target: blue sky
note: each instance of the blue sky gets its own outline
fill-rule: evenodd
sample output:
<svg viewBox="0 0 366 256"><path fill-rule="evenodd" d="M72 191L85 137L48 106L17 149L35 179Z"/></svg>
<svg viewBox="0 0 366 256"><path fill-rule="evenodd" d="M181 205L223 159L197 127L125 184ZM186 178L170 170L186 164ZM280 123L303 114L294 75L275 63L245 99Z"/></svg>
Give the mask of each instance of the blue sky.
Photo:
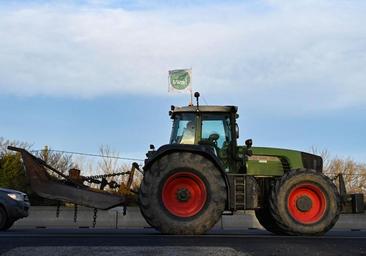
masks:
<svg viewBox="0 0 366 256"><path fill-rule="evenodd" d="M159 145L169 142L171 122L167 114L171 105L186 105L189 99L187 95L167 94L167 75L169 69L193 67L193 90L199 90L209 104L238 105L240 114L241 142L251 137L256 145L308 150L313 146L322 149L328 149L332 156L351 157L359 161L366 160L366 110L366 15L366 2L353 0L261 1L184 1L172 1L95 1L0 1L0 109L1 116L0 137L31 142L37 148L48 145L55 149L96 153L100 144L107 144L124 156L143 158L150 142Z"/></svg>

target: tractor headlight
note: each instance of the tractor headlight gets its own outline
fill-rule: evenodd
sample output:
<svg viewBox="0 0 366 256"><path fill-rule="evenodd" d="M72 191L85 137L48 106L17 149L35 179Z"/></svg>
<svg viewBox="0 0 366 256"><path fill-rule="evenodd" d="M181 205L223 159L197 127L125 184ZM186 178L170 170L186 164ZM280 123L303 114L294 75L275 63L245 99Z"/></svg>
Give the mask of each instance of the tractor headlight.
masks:
<svg viewBox="0 0 366 256"><path fill-rule="evenodd" d="M14 193L9 193L8 196L14 200L18 201L22 201L24 200L24 196L20 194Z"/></svg>

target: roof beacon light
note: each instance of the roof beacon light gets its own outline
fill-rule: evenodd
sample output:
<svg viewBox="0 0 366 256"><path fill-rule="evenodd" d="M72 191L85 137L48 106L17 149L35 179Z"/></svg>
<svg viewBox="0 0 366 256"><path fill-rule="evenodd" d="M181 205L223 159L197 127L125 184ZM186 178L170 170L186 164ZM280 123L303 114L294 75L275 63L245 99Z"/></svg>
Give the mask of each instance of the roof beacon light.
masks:
<svg viewBox="0 0 366 256"><path fill-rule="evenodd" d="M199 101L200 93L199 92L195 92L194 95L194 96L196 99L196 103L197 111L199 111Z"/></svg>

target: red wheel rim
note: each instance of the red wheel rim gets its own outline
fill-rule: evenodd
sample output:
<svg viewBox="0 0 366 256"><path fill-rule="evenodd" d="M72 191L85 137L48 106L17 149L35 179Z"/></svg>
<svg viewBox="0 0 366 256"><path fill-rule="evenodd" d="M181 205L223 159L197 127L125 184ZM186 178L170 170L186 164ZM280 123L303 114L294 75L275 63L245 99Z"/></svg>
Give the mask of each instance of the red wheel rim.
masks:
<svg viewBox="0 0 366 256"><path fill-rule="evenodd" d="M326 208L326 198L324 192L317 185L309 183L303 183L293 188L290 193L288 199L288 210L291 216L298 222L304 224L310 224L315 223L322 219L324 215Z"/></svg>
<svg viewBox="0 0 366 256"><path fill-rule="evenodd" d="M206 185L199 176L190 172L178 172L169 177L165 182L162 191L162 200L165 207L170 213L176 216L181 217L191 217L197 214L204 206L206 202L207 196Z"/></svg>

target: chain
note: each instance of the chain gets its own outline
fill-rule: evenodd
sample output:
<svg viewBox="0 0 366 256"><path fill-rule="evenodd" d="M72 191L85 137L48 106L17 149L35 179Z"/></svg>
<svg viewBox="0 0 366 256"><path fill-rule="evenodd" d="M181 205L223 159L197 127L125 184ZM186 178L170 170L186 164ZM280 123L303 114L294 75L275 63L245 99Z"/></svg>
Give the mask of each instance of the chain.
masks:
<svg viewBox="0 0 366 256"><path fill-rule="evenodd" d="M82 177L85 179L92 179L105 178L117 176L121 175L125 175L130 174L130 171L126 171L128 172L123 172L108 174L100 175L88 176Z"/></svg>
<svg viewBox="0 0 366 256"><path fill-rule="evenodd" d="M78 222L77 221L78 206L77 204L74 204L74 223Z"/></svg>
<svg viewBox="0 0 366 256"><path fill-rule="evenodd" d="M56 218L59 218L60 212L60 201L57 202L56 214Z"/></svg>
<svg viewBox="0 0 366 256"><path fill-rule="evenodd" d="M125 216L127 212L127 206L125 203L123 206L123 216Z"/></svg>
<svg viewBox="0 0 366 256"><path fill-rule="evenodd" d="M95 228L96 224L97 214L97 210L98 212L97 208L94 208L93 223L93 228Z"/></svg>

